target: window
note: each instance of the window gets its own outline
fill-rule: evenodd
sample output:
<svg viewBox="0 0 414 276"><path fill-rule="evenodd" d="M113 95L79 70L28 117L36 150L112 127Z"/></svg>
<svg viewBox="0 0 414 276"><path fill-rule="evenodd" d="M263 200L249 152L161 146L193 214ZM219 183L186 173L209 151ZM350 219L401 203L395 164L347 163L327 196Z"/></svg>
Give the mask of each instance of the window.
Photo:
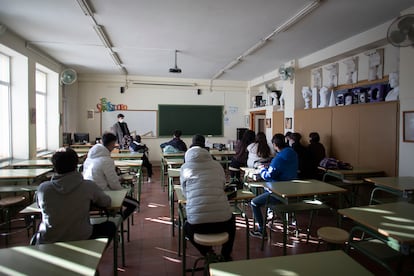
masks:
<svg viewBox="0 0 414 276"><path fill-rule="evenodd" d="M0 128L2 132L2 137L0 145L0 161L3 160L10 159L12 155L11 148L11 105L10 98L11 100L10 79L10 57L0 53Z"/></svg>
<svg viewBox="0 0 414 276"><path fill-rule="evenodd" d="M47 90L47 74L39 70L36 70L36 148L38 152L42 151L47 149Z"/></svg>

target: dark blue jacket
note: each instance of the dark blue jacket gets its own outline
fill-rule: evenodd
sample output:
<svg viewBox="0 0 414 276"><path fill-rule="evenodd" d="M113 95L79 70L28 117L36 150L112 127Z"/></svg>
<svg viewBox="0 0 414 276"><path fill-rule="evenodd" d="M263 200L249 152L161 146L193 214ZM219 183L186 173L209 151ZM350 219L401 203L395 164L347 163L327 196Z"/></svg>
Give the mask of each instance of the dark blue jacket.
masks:
<svg viewBox="0 0 414 276"><path fill-rule="evenodd" d="M287 147L278 152L277 154L272 160L268 168L263 168L260 172L261 177L266 181L285 181L292 180L297 178L298 166L298 158L296 153L291 147Z"/></svg>
<svg viewBox="0 0 414 276"><path fill-rule="evenodd" d="M161 144L160 147L163 148L168 145L170 145L177 149L177 150L185 152L186 150L187 152L187 147L183 140L179 139L181 138L174 137L173 139L167 142Z"/></svg>

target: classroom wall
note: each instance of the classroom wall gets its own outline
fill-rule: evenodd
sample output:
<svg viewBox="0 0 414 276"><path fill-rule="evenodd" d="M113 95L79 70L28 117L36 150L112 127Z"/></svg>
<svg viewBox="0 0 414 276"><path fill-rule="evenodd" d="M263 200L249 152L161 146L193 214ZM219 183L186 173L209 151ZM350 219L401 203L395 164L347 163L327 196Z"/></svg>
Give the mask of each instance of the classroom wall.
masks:
<svg viewBox="0 0 414 276"><path fill-rule="evenodd" d="M91 140L101 136L101 130L100 113L95 113L94 119L87 119L86 115L88 110L92 109L98 112L97 105L104 96L107 100L116 105L121 104L127 105L127 109L138 110L157 110L159 104L178 104L201 105L224 105L224 137L208 137L208 142L218 142L227 144L229 140L236 140L236 128L245 127L246 101L246 86L244 82L232 82L225 86L213 87L211 92L208 86L203 86L200 96L197 93L197 87L168 87L149 85L138 85L130 84L124 93L120 93L120 86L125 86L125 81L124 77L92 76L94 77L83 76L78 82L77 104L76 109L77 117L77 131L82 132L89 132ZM150 160L158 162L161 158L159 144L171 138L147 138L143 137L143 140L151 150L150 156ZM191 143L191 137L182 137L188 147ZM203 82L199 80L192 80L197 83ZM128 116L124 119L128 124Z"/></svg>

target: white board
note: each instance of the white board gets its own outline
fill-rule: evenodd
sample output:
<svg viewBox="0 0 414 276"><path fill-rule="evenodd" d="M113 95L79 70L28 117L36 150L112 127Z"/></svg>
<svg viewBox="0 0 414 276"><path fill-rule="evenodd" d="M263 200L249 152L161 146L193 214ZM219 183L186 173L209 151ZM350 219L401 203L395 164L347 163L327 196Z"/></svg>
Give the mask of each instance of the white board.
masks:
<svg viewBox="0 0 414 276"><path fill-rule="evenodd" d="M131 133L135 133L142 136L149 137L157 137L157 125L158 119L157 121L158 112L155 110L117 110L110 112L101 112L101 133L106 131L110 131L112 126L118 121L117 115L121 113L125 116L124 120L128 125L128 127Z"/></svg>

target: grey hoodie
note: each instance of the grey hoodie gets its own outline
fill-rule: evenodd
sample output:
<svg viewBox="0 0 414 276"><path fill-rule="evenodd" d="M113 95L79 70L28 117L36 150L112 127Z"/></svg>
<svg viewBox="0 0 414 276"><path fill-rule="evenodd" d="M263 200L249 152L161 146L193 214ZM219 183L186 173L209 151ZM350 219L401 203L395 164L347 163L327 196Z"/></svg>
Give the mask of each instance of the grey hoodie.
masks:
<svg viewBox="0 0 414 276"><path fill-rule="evenodd" d="M92 181L84 180L80 173L75 171L61 175L57 174L49 181L44 182L40 185L36 194L37 205L41 208L42 216L42 221L39 227L40 237L39 243L53 243L59 241L63 241L82 240L89 239L92 233L92 227L89 216L91 202L100 207L109 207L111 203L111 198L107 195Z"/></svg>

